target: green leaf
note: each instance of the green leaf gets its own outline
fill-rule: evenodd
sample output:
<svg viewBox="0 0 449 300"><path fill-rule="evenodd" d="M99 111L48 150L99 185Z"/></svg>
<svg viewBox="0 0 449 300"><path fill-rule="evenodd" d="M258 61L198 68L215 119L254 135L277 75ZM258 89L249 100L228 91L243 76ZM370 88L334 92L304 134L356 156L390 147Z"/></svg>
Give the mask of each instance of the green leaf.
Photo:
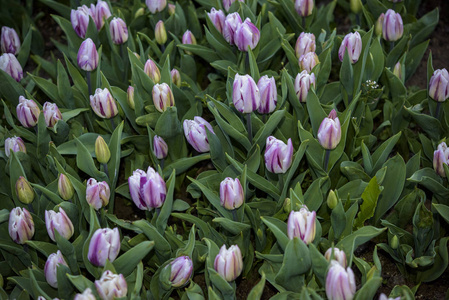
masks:
<svg viewBox="0 0 449 300"><path fill-rule="evenodd" d="M163 234L167 226L167 222L169 218L172 211L173 204L174 190L176 178L175 175L175 171L174 169L170 177L166 183L168 187L168 188L165 201L162 207L159 215L156 221L156 226L158 230L161 234Z"/></svg>
<svg viewBox="0 0 449 300"><path fill-rule="evenodd" d="M376 175L369 182L368 186L365 189L362 195L363 202L360 206L360 210L355 220L354 227L358 229L363 226L365 221L374 216L374 214L379 196L382 190L377 181Z"/></svg>
<svg viewBox="0 0 449 300"><path fill-rule="evenodd" d="M442 217L443 217L445 221L449 223L449 206L441 204L433 203L432 204L432 205L441 216Z"/></svg>
<svg viewBox="0 0 449 300"><path fill-rule="evenodd" d="M290 240L289 239L286 234L287 230L287 224L278 219L272 217L264 216L266 217L261 217L261 219L274 235L276 238L277 243L279 244L281 248L285 250L286 247Z"/></svg>
<svg viewBox="0 0 449 300"><path fill-rule="evenodd" d="M77 153L76 160L78 168L84 172L98 180L102 181L106 181L109 182L109 179L104 172L99 171L95 165L91 154L84 145L78 138L75 138L75 139L77 146Z"/></svg>
<svg viewBox="0 0 449 300"><path fill-rule="evenodd" d="M155 244L155 241L143 241L136 246L127 251L115 260L113 264L117 272L118 273L122 274L126 277L130 275L137 267L141 260L151 251Z"/></svg>
<svg viewBox="0 0 449 300"><path fill-rule="evenodd" d="M230 220L226 218L219 217L212 219L212 222L217 223L223 227L226 230L235 235L239 234L242 232L251 228L251 226L247 224Z"/></svg>

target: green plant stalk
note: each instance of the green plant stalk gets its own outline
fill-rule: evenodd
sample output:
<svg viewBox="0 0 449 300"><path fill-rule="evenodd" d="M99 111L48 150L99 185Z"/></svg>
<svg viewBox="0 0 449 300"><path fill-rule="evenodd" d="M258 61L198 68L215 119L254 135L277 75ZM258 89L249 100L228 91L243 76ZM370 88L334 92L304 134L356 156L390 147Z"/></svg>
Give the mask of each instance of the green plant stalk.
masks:
<svg viewBox="0 0 449 300"><path fill-rule="evenodd" d="M237 213L236 214L236 209L234 209L230 212L232 213L233 221L238 222Z"/></svg>
<svg viewBox="0 0 449 300"><path fill-rule="evenodd" d="M251 113L248 113L247 116L247 128L249 140L252 145L252 130L251 117Z"/></svg>
<svg viewBox="0 0 449 300"><path fill-rule="evenodd" d="M438 119L439 119L439 116L441 108L441 102L437 102L437 104L435 114L435 118Z"/></svg>
<svg viewBox="0 0 449 300"><path fill-rule="evenodd" d="M332 150L326 149L325 155L324 168L325 172L327 172L330 155L330 151Z"/></svg>
<svg viewBox="0 0 449 300"><path fill-rule="evenodd" d="M89 94L88 96L92 95L91 79L91 76L90 71L86 71L86 79L88 87L88 94Z"/></svg>
<svg viewBox="0 0 449 300"><path fill-rule="evenodd" d="M108 172L108 168L107 163L103 163L102 166L103 164L104 171L110 180Z"/></svg>
<svg viewBox="0 0 449 300"><path fill-rule="evenodd" d="M393 42L392 40L390 43L390 53L393 51L395 44L394 40Z"/></svg>

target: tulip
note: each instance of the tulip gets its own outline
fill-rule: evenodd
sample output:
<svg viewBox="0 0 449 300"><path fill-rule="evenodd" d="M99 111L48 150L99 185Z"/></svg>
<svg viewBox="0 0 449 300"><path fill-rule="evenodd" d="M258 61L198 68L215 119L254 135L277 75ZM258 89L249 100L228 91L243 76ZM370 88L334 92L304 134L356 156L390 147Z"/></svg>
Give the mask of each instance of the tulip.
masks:
<svg viewBox="0 0 449 300"><path fill-rule="evenodd" d="M260 39L260 32L258 28L253 24L248 17L240 26L238 26L234 34L234 42L240 51L248 52L248 46L252 51L256 47Z"/></svg>
<svg viewBox="0 0 449 300"><path fill-rule="evenodd" d="M183 125L184 133L187 140L192 147L197 151L201 153L210 151L210 146L208 140L206 131L206 127L211 133L215 134L211 125L206 120L199 116L195 116L193 120L184 120Z"/></svg>
<svg viewBox="0 0 449 300"><path fill-rule="evenodd" d="M93 265L103 267L108 259L110 263L114 261L118 255L120 251L120 235L117 227L113 229L107 228L101 228L96 230L92 236L89 246L88 253L88 259Z"/></svg>
<svg viewBox="0 0 449 300"><path fill-rule="evenodd" d="M164 23L161 19L160 21L158 21L155 27L155 38L157 43L161 45L165 44L165 43L167 40L167 33L165 28Z"/></svg>
<svg viewBox="0 0 449 300"><path fill-rule="evenodd" d="M145 171L138 169L133 172L133 175L128 178L130 193L132 199L138 208L142 210L146 210L150 211L155 208L160 208L163 204L165 202L167 190L166 189L166 184L162 177L152 167L148 167L146 174Z"/></svg>
<svg viewBox="0 0 449 300"><path fill-rule="evenodd" d="M172 92L168 84L164 83L160 84L155 84L153 87L152 94L153 102L155 106L156 109L160 112L164 112L169 107L171 107L175 105L174 101L174 97Z"/></svg>
<svg viewBox="0 0 449 300"><path fill-rule="evenodd" d="M276 85L274 77L269 78L266 74L260 78L257 85L260 93L260 105L258 109L258 113L265 114L270 113L274 111L276 107L277 101L277 92Z"/></svg>
<svg viewBox="0 0 449 300"><path fill-rule="evenodd" d="M316 48L315 35L312 33L308 33L302 32L299 36L296 42L295 49L296 57L299 59L301 56L306 54L310 52L315 52Z"/></svg>
<svg viewBox="0 0 449 300"><path fill-rule="evenodd" d="M228 12L230 7L236 0L223 0L223 6L226 12ZM240 2L244 2L244 0L237 0Z"/></svg>
<svg viewBox="0 0 449 300"><path fill-rule="evenodd" d="M22 139L19 137L13 136L15 137L7 138L5 141L5 153L7 157L10 157L11 151L16 152L20 151L21 152L26 153L26 148L24 143Z"/></svg>
<svg viewBox="0 0 449 300"><path fill-rule="evenodd" d="M253 111L258 109L260 105L260 92L253 78L249 75L242 75L236 74L233 85L233 92L232 96L234 105L237 110L242 113L250 113Z"/></svg>
<svg viewBox="0 0 449 300"><path fill-rule="evenodd" d="M175 14L176 9L176 5L174 4L168 4L168 11L170 16Z"/></svg>
<svg viewBox="0 0 449 300"><path fill-rule="evenodd" d="M352 300L356 291L356 284L354 274L350 267L346 268L342 267L338 262L332 260L331 266L327 274L325 287L326 291L327 298L330 300Z"/></svg>
<svg viewBox="0 0 449 300"><path fill-rule="evenodd" d="M34 191L30 184L25 177L21 176L20 176L16 182L15 186L16 192L17 198L18 196L19 201L25 204L30 204L34 199L34 195L35 197Z"/></svg>
<svg viewBox="0 0 449 300"><path fill-rule="evenodd" d="M435 70L430 80L429 85L429 97L430 97L436 101L441 102L447 101L445 100L449 98L449 75L448 71L444 68L445 69L439 69Z"/></svg>
<svg viewBox="0 0 449 300"><path fill-rule="evenodd" d="M401 297L400 296L395 298L388 297L383 293L381 294L380 295L378 300L401 300Z"/></svg>
<svg viewBox="0 0 449 300"><path fill-rule="evenodd" d="M333 109L328 116L329 117L324 118L318 130L318 140L322 147L327 150L331 150L336 148L339 143L341 139L341 127L339 119L335 110Z"/></svg>
<svg viewBox="0 0 449 300"><path fill-rule="evenodd" d="M72 236L74 232L74 228L72 223L70 219L61 206L58 213L52 210L45 211L45 221L48 234L51 240L55 241L55 230L57 230L60 235L66 239L69 240Z"/></svg>
<svg viewBox="0 0 449 300"><path fill-rule="evenodd" d="M111 38L114 44L118 45L123 44L128 40L128 30L125 22L120 18L115 17L111 20L110 24L110 28Z"/></svg>
<svg viewBox="0 0 449 300"><path fill-rule="evenodd" d="M191 44L196 45L197 43L196 39L192 32L190 30L186 30L182 37L182 44ZM187 54L193 54L189 51L186 51Z"/></svg>
<svg viewBox="0 0 449 300"><path fill-rule="evenodd" d="M385 14L382 27L383 31L383 38L388 41L393 42L398 40L402 37L403 33L403 22L400 14L391 9L389 9Z"/></svg>
<svg viewBox="0 0 449 300"><path fill-rule="evenodd" d="M9 53L5 53L0 56L0 69L2 70L12 77L12 78L18 82L22 81L23 75L23 71L22 67L17 59L13 54Z"/></svg>
<svg viewBox="0 0 449 300"><path fill-rule="evenodd" d="M96 69L98 65L99 56L94 43L90 38L89 38L82 42L80 46L77 56L77 61L78 65L82 70L87 71L92 71Z"/></svg>
<svg viewBox="0 0 449 300"><path fill-rule="evenodd" d="M157 66L153 60L149 59L148 59L145 64L144 68L144 72L149 76L154 83L159 83L160 79L161 81L161 76L159 68Z"/></svg>
<svg viewBox="0 0 449 300"><path fill-rule="evenodd" d="M309 73L311 73L313 68L319 63L319 59L316 53L314 52L310 52L306 54L301 56L299 60L299 64L302 70L306 70Z"/></svg>
<svg viewBox="0 0 449 300"><path fill-rule="evenodd" d="M168 265L164 269L168 271L170 268L170 275L169 280L172 287L176 288L184 286L190 279L192 274L193 268L193 264L191 258L188 256L182 256L175 259Z"/></svg>
<svg viewBox="0 0 449 300"><path fill-rule="evenodd" d="M91 289L90 288L86 288L82 294L80 293L76 294L74 298L74 300L96 300L95 296L93 294Z"/></svg>
<svg viewBox="0 0 449 300"><path fill-rule="evenodd" d="M226 16L225 22L224 24L223 35L226 41L231 45L235 44L235 40L234 36L237 29L242 23L242 21L240 15L236 12Z"/></svg>
<svg viewBox="0 0 449 300"><path fill-rule="evenodd" d="M297 98L298 98L299 102L304 103L306 102L307 96L311 86L315 87L316 79L314 73L309 74L306 70L304 70L296 76L294 85Z"/></svg>
<svg viewBox="0 0 449 300"><path fill-rule="evenodd" d="M61 173L59 176L58 181L58 192L61 197L65 200L68 200L72 198L74 194L74 189L72 184L70 180L65 174Z"/></svg>
<svg viewBox="0 0 449 300"><path fill-rule="evenodd" d="M350 33L345 36L340 46L338 54L340 61L344 62L343 61L346 50L347 50L351 63L353 64L357 62L361 53L362 47L362 42L360 34L357 32L354 33Z"/></svg>
<svg viewBox="0 0 449 300"><path fill-rule="evenodd" d="M350 9L354 14L358 14L362 11L363 5L361 1L362 0L350 0Z"/></svg>
<svg viewBox="0 0 449 300"><path fill-rule="evenodd" d="M53 253L49 255L44 268L44 272L47 283L54 288L58 288L57 275L57 269L59 265L63 265L67 267L68 267L68 265L63 256L60 250L59 250L55 253Z"/></svg>
<svg viewBox="0 0 449 300"><path fill-rule="evenodd" d="M52 128L57 122L57 121L62 119L62 115L57 106L55 103L45 102L43 108L43 112L46 124L47 127Z"/></svg>
<svg viewBox="0 0 449 300"><path fill-rule="evenodd" d="M109 160L111 156L111 154L108 146L103 138L104 137L98 136L95 143L95 151L96 157L99 163L106 164Z"/></svg>
<svg viewBox="0 0 449 300"><path fill-rule="evenodd" d="M172 69L171 72L171 77L173 84L174 84L178 87L181 87L182 82L181 81L181 77L180 72L176 69Z"/></svg>
<svg viewBox="0 0 449 300"><path fill-rule="evenodd" d="M111 15L111 13L108 5L106 1L99 0L98 1L93 12L94 18L95 23L98 31L104 26L104 19L108 19Z"/></svg>
<svg viewBox="0 0 449 300"><path fill-rule="evenodd" d="M127 284L123 274L114 274L111 270L106 270L102 275L100 279L95 281L96 288L99 295L102 300L111 300L117 298L126 297L128 288L127 289Z"/></svg>
<svg viewBox="0 0 449 300"><path fill-rule="evenodd" d="M217 10L214 8L213 7L209 13L207 13L207 14L209 18L214 25L217 30L222 34L223 34L223 32L225 24L225 17L226 19L224 12L221 10Z"/></svg>
<svg viewBox="0 0 449 300"><path fill-rule="evenodd" d="M289 137L287 146L283 141L279 140L272 136L269 136L266 141L266 148L264 156L266 168L271 172L277 174L281 173L285 173L292 164L293 152L293 147L291 139Z"/></svg>
<svg viewBox="0 0 449 300"><path fill-rule="evenodd" d="M393 72L393 74L396 76L403 82L404 82L404 74L402 64L399 62L398 61L394 67ZM449 91L449 84L448 86L448 93Z"/></svg>
<svg viewBox="0 0 449 300"><path fill-rule="evenodd" d="M92 17L94 20L95 8L93 12L91 9L90 9L85 5L78 7L76 10L72 9L71 12L71 20L72 26L74 30L78 36L84 39L86 35L87 30L90 18L88 17ZM94 8L93 4L91 8Z"/></svg>
<svg viewBox="0 0 449 300"><path fill-rule="evenodd" d="M379 36L383 33L382 32L383 23L385 15L383 12L378 18L375 25L375 33L378 37Z"/></svg>
<svg viewBox="0 0 449 300"><path fill-rule="evenodd" d="M146 4L152 14L163 11L165 8L167 4L167 1L165 0L146 0Z"/></svg>
<svg viewBox="0 0 449 300"><path fill-rule="evenodd" d="M244 195L243 188L238 178L234 179L227 177L220 184L220 204L224 207L229 210L233 210L239 208L243 204L244 200Z"/></svg>
<svg viewBox="0 0 449 300"><path fill-rule="evenodd" d="M162 137L155 135L153 141L153 152L158 159L164 159L166 156L167 158L168 151L168 147L166 143Z"/></svg>
<svg viewBox="0 0 449 300"><path fill-rule="evenodd" d="M444 141L443 143L439 144L436 151L434 151L433 166L437 174L443 177L447 177L446 176L443 164L449 165L449 149Z"/></svg>
<svg viewBox="0 0 449 300"><path fill-rule="evenodd" d="M390 243L389 243L391 248L394 250L396 250L399 246L399 239L397 235L394 235L391 239Z"/></svg>
<svg viewBox="0 0 449 300"><path fill-rule="evenodd" d="M134 94L134 88L133 86L129 86L127 90L127 101L130 108L134 110L135 109Z"/></svg>
<svg viewBox="0 0 449 300"><path fill-rule="evenodd" d="M24 244L33 237L35 230L33 219L31 215L28 210L24 208L16 207L11 210L9 218L8 230L11 238L15 243L20 244Z"/></svg>
<svg viewBox="0 0 449 300"><path fill-rule="evenodd" d="M330 209L334 209L338 204L338 198L336 194L333 190L330 190L330 191L327 198L327 204Z"/></svg>
<svg viewBox="0 0 449 300"><path fill-rule="evenodd" d="M241 273L243 269L243 261L241 252L238 245L233 245L227 249L225 244L223 245L215 259L214 264L214 268L226 281L230 282L235 280Z"/></svg>
<svg viewBox="0 0 449 300"><path fill-rule="evenodd" d="M92 108L96 115L102 118L111 118L117 115L118 111L116 103L112 96L107 88L103 89L104 90L97 88L94 95L90 95L90 104Z"/></svg>
<svg viewBox="0 0 449 300"><path fill-rule="evenodd" d="M314 7L314 1L312 0L296 0L295 3L295 8L298 14L302 17L306 17L311 15Z"/></svg>
<svg viewBox="0 0 449 300"><path fill-rule="evenodd" d="M314 240L316 231L316 212L314 211L310 212L306 206L304 206L298 211L291 211L287 223L287 231L289 239L297 238L301 239L304 243L308 245Z"/></svg>
<svg viewBox="0 0 449 300"><path fill-rule="evenodd" d="M16 31L12 28L4 26L3 26L1 30L1 49L3 53L10 53L16 56L19 52L21 47L21 43Z"/></svg>
<svg viewBox="0 0 449 300"><path fill-rule="evenodd" d="M19 96L19 103L16 108L17 115L18 119L22 125L23 126L29 128L29 127L33 127L37 124L40 112L40 110L36 103L32 100L27 99L23 96Z"/></svg>
<svg viewBox="0 0 449 300"><path fill-rule="evenodd" d="M325 255L324 255L327 261L335 260L336 261L344 268L347 268L346 255L344 251L337 248L329 248L325 253ZM332 256L333 254L333 258Z"/></svg>
<svg viewBox="0 0 449 300"><path fill-rule="evenodd" d="M94 178L90 178L87 182L86 193L86 200L95 210L99 210L101 207L105 207L109 202L110 194L110 190L109 186L105 181L101 182L97 182Z"/></svg>

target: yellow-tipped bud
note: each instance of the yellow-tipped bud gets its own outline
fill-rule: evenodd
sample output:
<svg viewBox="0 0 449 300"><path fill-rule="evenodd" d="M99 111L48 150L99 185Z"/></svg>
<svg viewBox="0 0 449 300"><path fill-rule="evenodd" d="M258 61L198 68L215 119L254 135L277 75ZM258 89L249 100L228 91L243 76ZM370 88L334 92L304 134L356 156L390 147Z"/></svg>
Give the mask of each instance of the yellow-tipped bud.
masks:
<svg viewBox="0 0 449 300"><path fill-rule="evenodd" d="M338 203L338 199L334 191L332 190L330 190L330 191L327 198L327 204L330 209L334 209L337 205Z"/></svg>
<svg viewBox="0 0 449 300"><path fill-rule="evenodd" d="M134 87L130 86L129 85L127 92L127 101L130 108L134 110L135 109L134 94Z"/></svg>
<svg viewBox="0 0 449 300"><path fill-rule="evenodd" d="M350 0L350 8L353 13L356 14L360 13L362 10L363 5L362 4L360 0Z"/></svg>
<svg viewBox="0 0 449 300"><path fill-rule="evenodd" d="M34 191L33 189L27 180L22 176L20 176L16 182L15 189L16 187L16 193L18 197L19 201L20 201L25 204L27 204L31 203L34 199Z"/></svg>
<svg viewBox="0 0 449 300"><path fill-rule="evenodd" d="M285 213L286 211L287 213L291 211L291 200L290 198L286 198L284 201L283 208Z"/></svg>
<svg viewBox="0 0 449 300"><path fill-rule="evenodd" d="M74 189L72 184L70 180L65 174L61 173L59 176L58 183L58 192L62 199L63 198L64 200L68 200L72 198L74 194Z"/></svg>
<svg viewBox="0 0 449 300"><path fill-rule="evenodd" d="M142 7L138 9L135 14L135 18L137 18L143 15L144 15L145 11L146 10Z"/></svg>
<svg viewBox="0 0 449 300"><path fill-rule="evenodd" d="M95 152L98 162L105 164L106 163L109 161L111 154L108 146L104 140L101 136L98 136L95 143Z"/></svg>
<svg viewBox="0 0 449 300"><path fill-rule="evenodd" d="M165 44L167 40L167 34L164 23L161 19L160 21L158 21L155 27L155 38L157 43L161 45Z"/></svg>

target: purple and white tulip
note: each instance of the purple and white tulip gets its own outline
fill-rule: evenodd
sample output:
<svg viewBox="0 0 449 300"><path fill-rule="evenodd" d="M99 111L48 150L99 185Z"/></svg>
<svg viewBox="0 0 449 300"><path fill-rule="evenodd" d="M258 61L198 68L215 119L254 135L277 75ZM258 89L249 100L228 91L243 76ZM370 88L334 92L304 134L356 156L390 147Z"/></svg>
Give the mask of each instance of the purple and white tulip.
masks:
<svg viewBox="0 0 449 300"><path fill-rule="evenodd" d="M45 211L45 222L47 231L49 236L52 241L55 241L55 229L63 237L68 240L71 238L74 233L74 228L72 223L70 219L65 212L61 206L58 213L52 210Z"/></svg>
<svg viewBox="0 0 449 300"><path fill-rule="evenodd" d="M73 9L71 11L71 23L74 30L79 37L84 38L85 38L90 18L88 17L92 17L92 18L95 22L95 9L94 5L92 5L93 11L86 6L87 5L83 5L75 9L77 10Z"/></svg>
<svg viewBox="0 0 449 300"><path fill-rule="evenodd" d="M257 85L259 89L260 97L260 105L258 109L258 113L265 114L270 113L274 111L276 107L277 103L277 94L276 83L274 77L269 77L266 75L260 78Z"/></svg>
<svg viewBox="0 0 449 300"><path fill-rule="evenodd" d="M310 52L303 55L299 58L299 64L302 70L306 70L309 73L311 73L313 68L319 63L319 59L316 53L314 52Z"/></svg>
<svg viewBox="0 0 449 300"><path fill-rule="evenodd" d="M234 179L227 177L220 184L220 205L229 210L233 210L239 208L244 202L244 193L243 188L238 178Z"/></svg>
<svg viewBox="0 0 449 300"><path fill-rule="evenodd" d="M108 5L106 1L98 0L97 4L96 5L94 10L92 5L91 4L91 8L95 23L98 31L103 27L105 22L104 20L109 18L111 16L111 12Z"/></svg>
<svg viewBox="0 0 449 300"><path fill-rule="evenodd" d="M107 228L101 228L96 230L92 236L89 246L88 255L88 259L93 265L103 267L108 259L111 263L115 260L118 255L120 251L120 235L117 227L113 229Z"/></svg>
<svg viewBox="0 0 449 300"><path fill-rule="evenodd" d="M131 198L139 209L151 211L153 209L161 207L165 201L167 192L166 188L166 184L162 177L152 167L148 167L147 172L139 169L135 170L132 175L128 179L129 186Z"/></svg>
<svg viewBox="0 0 449 300"><path fill-rule="evenodd" d="M96 300L96 298L93 294L91 289L90 288L86 288L83 293L79 293L75 295L74 300Z"/></svg>
<svg viewBox="0 0 449 300"><path fill-rule="evenodd" d="M201 153L210 151L210 147L209 142L207 136L206 127L211 133L215 134L211 125L206 120L199 116L195 116L193 120L184 120L183 125L184 133L187 140L192 147L197 151Z"/></svg>
<svg viewBox="0 0 449 300"><path fill-rule="evenodd" d="M340 46L338 54L340 61L343 61L346 50L347 50L351 63L353 64L357 62L361 53L362 47L362 42L360 34L357 32L353 33L350 33L345 36Z"/></svg>
<svg viewBox="0 0 449 300"><path fill-rule="evenodd" d="M293 145L291 140L289 137L287 145L281 140L277 139L273 136L269 136L266 141L266 147L264 157L265 161L265 165L268 171L272 172L277 174L284 173L288 170L292 163L293 155Z"/></svg>
<svg viewBox="0 0 449 300"><path fill-rule="evenodd" d="M446 177L446 175L443 164L449 165L449 149L444 141L438 145L436 152L435 150L434 152L433 165L434 171L435 169L436 173L442 177Z"/></svg>
<svg viewBox="0 0 449 300"><path fill-rule="evenodd" d="M91 107L97 116L104 118L111 118L117 115L118 113L116 102L107 88L103 89L103 90L99 88L95 90L95 95L90 95L90 103Z"/></svg>
<svg viewBox="0 0 449 300"><path fill-rule="evenodd" d="M250 75L242 75L236 74L233 85L233 92L232 96L234 105L237 110L242 113L250 113L259 108L261 100L260 99L260 93L259 89L254 80Z"/></svg>
<svg viewBox="0 0 449 300"><path fill-rule="evenodd" d="M82 70L87 71L92 71L96 69L98 65L99 56L94 43L91 38L89 38L82 42L80 46L77 56L77 61L78 65Z"/></svg>
<svg viewBox="0 0 449 300"><path fill-rule="evenodd" d="M354 273L350 267L346 268L346 269L342 266L336 261L331 261L331 266L327 274L325 287L327 298L330 300L352 300L356 291L356 285Z"/></svg>
<svg viewBox="0 0 449 300"><path fill-rule="evenodd" d="M24 208L16 207L11 210L9 217L8 231L11 238L15 243L20 244L24 244L33 237L35 230L33 219L31 215L28 210Z"/></svg>
<svg viewBox="0 0 449 300"><path fill-rule="evenodd" d="M158 159L164 159L166 156L167 158L168 150L168 146L162 137L155 135L153 141L153 152Z"/></svg>
<svg viewBox="0 0 449 300"><path fill-rule="evenodd" d="M314 1L312 0L296 0L295 3L295 8L298 14L302 17L306 17L312 14L314 6Z"/></svg>
<svg viewBox="0 0 449 300"><path fill-rule="evenodd" d="M238 26L234 34L234 42L240 51L248 52L248 46L252 50L258 45L260 38L260 32L258 28L253 24L248 17L242 24Z"/></svg>
<svg viewBox="0 0 449 300"><path fill-rule="evenodd" d="M240 249L237 245L233 245L227 249L225 244L223 245L215 259L214 264L214 268L226 281L231 282L235 280L241 273L243 269L243 262L242 255Z"/></svg>
<svg viewBox="0 0 449 300"><path fill-rule="evenodd" d="M314 211L310 212L306 206L304 206L298 211L291 211L287 223L287 231L289 239L297 238L301 239L307 245L314 241L316 230L316 212Z"/></svg>
<svg viewBox="0 0 449 300"><path fill-rule="evenodd" d="M223 34L223 32L225 24L225 17L226 19L224 12L221 10L217 10L214 8L213 7L209 13L207 13L207 14L211 21L219 32L222 34Z"/></svg>
<svg viewBox="0 0 449 300"><path fill-rule="evenodd" d="M315 74L313 73L309 74L306 70L304 70L296 76L294 84L296 95L299 101L299 102L304 103L306 102L308 93L311 87L315 88L316 81Z"/></svg>
<svg viewBox="0 0 449 300"><path fill-rule="evenodd" d="M324 149L329 150L335 149L339 143L341 139L341 126L340 121L334 108L328 116L329 117L324 118L318 130L317 136L319 142Z"/></svg>
<svg viewBox="0 0 449 300"><path fill-rule="evenodd" d="M16 108L17 115L18 119L22 125L23 126L28 128L33 127L37 124L40 112L40 110L36 103L32 100L27 99L23 96L19 96L19 103Z"/></svg>
<svg viewBox="0 0 449 300"><path fill-rule="evenodd" d="M23 75L23 71L22 67L17 59L13 54L9 53L5 53L0 56L0 69L2 70L12 77L12 78L18 82L22 81Z"/></svg>
<svg viewBox="0 0 449 300"><path fill-rule="evenodd" d="M115 17L111 20L110 25L110 30L111 38L114 44L119 45L124 44L128 39L128 31L126 23L120 18Z"/></svg>
<svg viewBox="0 0 449 300"><path fill-rule="evenodd" d="M126 281L123 274L114 274L111 270L106 270L102 275L100 279L95 281L96 288L99 295L102 300L111 300L117 298L126 297L128 289Z"/></svg>
<svg viewBox="0 0 449 300"><path fill-rule="evenodd" d="M436 101L441 102L442 102L446 101L449 97L449 75L448 71L444 68L443 69L439 69L435 70L430 80L429 85L429 97L430 97Z"/></svg>
<svg viewBox="0 0 449 300"><path fill-rule="evenodd" d="M1 51L4 53L10 53L16 56L19 52L21 47L21 43L17 33L14 29L9 27L3 26L1 30Z"/></svg>
<svg viewBox="0 0 449 300"><path fill-rule="evenodd" d="M67 267L68 267L68 265L59 249L56 253L53 253L49 255L44 268L44 272L47 283L54 288L58 288L57 275L57 269L59 265L63 265Z"/></svg>
<svg viewBox="0 0 449 300"><path fill-rule="evenodd" d="M15 137L7 138L5 141L5 153L7 157L10 157L11 153L11 151L16 152L21 152L26 153L26 148L23 140L19 137L13 136Z"/></svg>
<svg viewBox="0 0 449 300"><path fill-rule="evenodd" d="M54 127L57 122L57 121L62 119L62 115L60 111L55 103L45 102L43 108L43 112L45 120L46 126L50 128Z"/></svg>
<svg viewBox="0 0 449 300"><path fill-rule="evenodd" d="M86 200L95 210L99 210L100 208L104 207L109 203L110 195L110 190L109 186L106 181L101 182L97 182L94 178L90 178L87 182L86 193Z"/></svg>
<svg viewBox="0 0 449 300"><path fill-rule="evenodd" d="M144 71L151 79L155 84L160 82L161 78L160 70L159 69L155 62L151 59L148 59L145 64L144 67Z"/></svg>
<svg viewBox="0 0 449 300"><path fill-rule="evenodd" d="M171 271L169 280L172 287L176 288L181 287L187 284L190 279L192 275L193 269L193 262L189 256L182 256L175 259L168 265L164 268L171 268Z"/></svg>
<svg viewBox="0 0 449 300"><path fill-rule="evenodd" d="M302 32L299 36L296 42L295 49L296 57L299 59L301 56L306 54L310 52L315 52L316 48L316 42L315 35L312 33L308 33Z"/></svg>
<svg viewBox="0 0 449 300"><path fill-rule="evenodd" d="M159 112L163 112L167 110L168 107L171 107L175 105L174 101L174 97L171 89L168 84L164 83L160 83L162 84L156 84L153 86L152 95L153 102L155 106L155 107Z"/></svg>
<svg viewBox="0 0 449 300"><path fill-rule="evenodd" d="M235 42L235 38L234 38L237 28L242 24L242 20L240 16L237 12L235 12L226 16L226 18L224 24L223 35L226 41L232 46Z"/></svg>
<svg viewBox="0 0 449 300"><path fill-rule="evenodd" d="M347 265L346 255L344 251L334 247L335 248L330 248L326 251L324 257L325 255L326 260L330 261L333 260L337 261L344 269L345 267L346 269ZM333 258L332 256L333 253Z"/></svg>
<svg viewBox="0 0 449 300"><path fill-rule="evenodd" d="M146 0L146 4L152 14L163 11L167 5L167 1L165 0Z"/></svg>
<svg viewBox="0 0 449 300"><path fill-rule="evenodd" d="M389 9L385 14L383 21L382 31L383 33L383 38L387 41L393 42L398 40L402 37L403 33L403 22L402 18L400 14L391 9Z"/></svg>
<svg viewBox="0 0 449 300"><path fill-rule="evenodd" d="M223 0L223 6L226 12L228 12L230 7L236 0ZM237 0L240 2L244 2L244 0Z"/></svg>

